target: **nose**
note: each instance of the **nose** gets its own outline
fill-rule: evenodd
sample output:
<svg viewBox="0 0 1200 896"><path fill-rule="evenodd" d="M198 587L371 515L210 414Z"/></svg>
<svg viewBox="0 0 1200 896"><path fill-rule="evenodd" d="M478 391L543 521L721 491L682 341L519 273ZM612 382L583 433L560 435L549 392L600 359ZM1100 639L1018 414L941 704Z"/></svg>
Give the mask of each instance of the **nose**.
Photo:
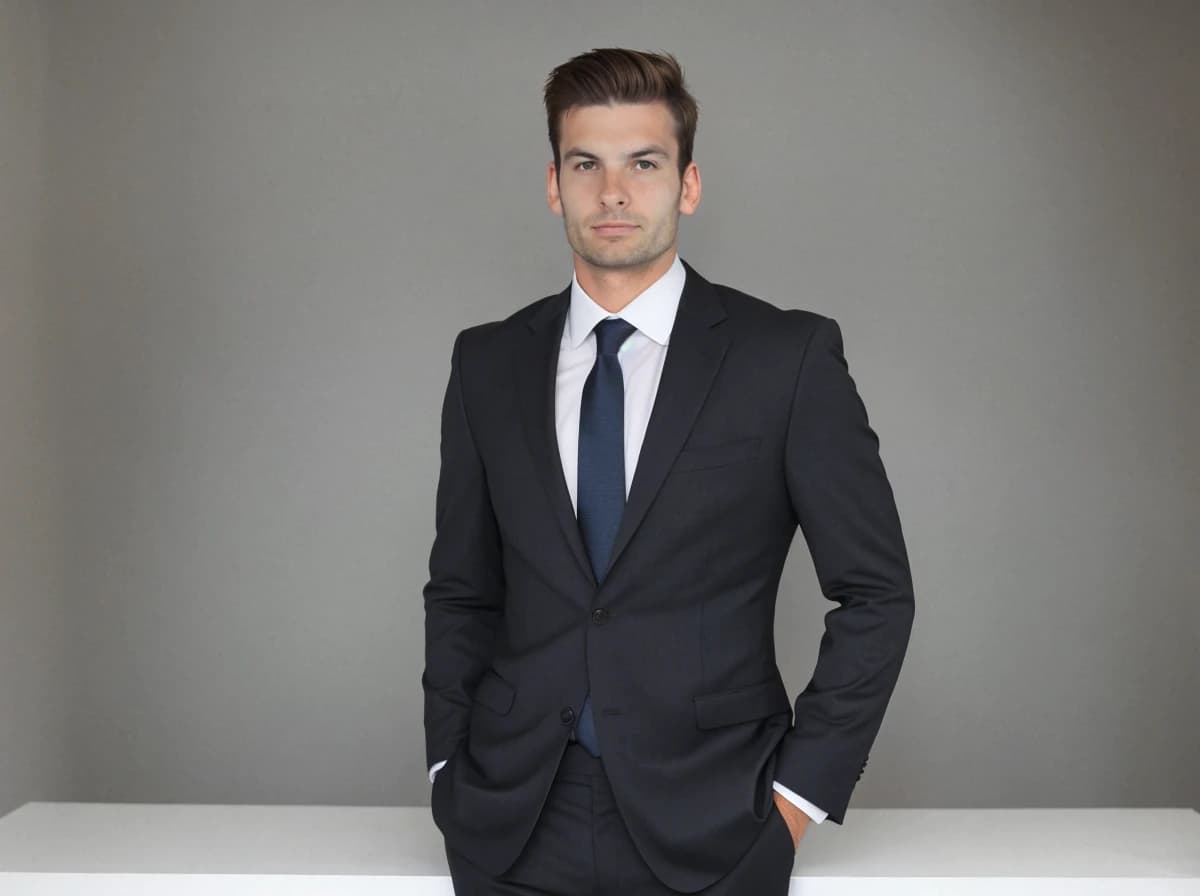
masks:
<svg viewBox="0 0 1200 896"><path fill-rule="evenodd" d="M610 170L606 173L600 197L601 203L607 208L623 209L628 204L629 198L623 178L620 172Z"/></svg>

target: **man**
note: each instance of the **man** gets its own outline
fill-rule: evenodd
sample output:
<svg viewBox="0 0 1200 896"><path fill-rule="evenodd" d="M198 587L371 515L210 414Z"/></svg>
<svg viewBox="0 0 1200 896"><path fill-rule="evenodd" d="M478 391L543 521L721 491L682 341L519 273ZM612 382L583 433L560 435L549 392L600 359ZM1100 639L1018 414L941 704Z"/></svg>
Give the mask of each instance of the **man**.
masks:
<svg viewBox="0 0 1200 896"><path fill-rule="evenodd" d="M435 537L426 589L425 727L434 820L443 833L455 893L463 894L786 894L798 844L810 820L841 822L897 680L914 617L913 591L900 522L872 429L844 358L837 322L807 310L787 310L706 280L676 256L677 220L700 204L701 178L692 154L697 111L674 57L608 48L583 54L554 69L544 89L553 161L547 166L547 204L562 218L575 265L571 286L497 321L466 329L455 338L443 408ZM813 678L792 705L776 664L773 623L779 576L798 525L807 542L823 594L840 605L827 614Z"/></svg>

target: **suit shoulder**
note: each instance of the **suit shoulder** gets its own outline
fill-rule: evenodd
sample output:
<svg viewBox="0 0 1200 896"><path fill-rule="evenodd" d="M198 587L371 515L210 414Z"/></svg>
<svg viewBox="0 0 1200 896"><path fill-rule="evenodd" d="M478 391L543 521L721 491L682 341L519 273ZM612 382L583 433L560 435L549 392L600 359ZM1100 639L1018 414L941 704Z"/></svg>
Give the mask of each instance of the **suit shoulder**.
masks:
<svg viewBox="0 0 1200 896"><path fill-rule="evenodd" d="M713 288L722 301L727 313L734 321L757 332L768 333L783 333L789 341L799 336L806 339L825 321L832 321L832 318L812 310L801 308L783 308L770 301L749 294L729 286L714 283Z"/></svg>
<svg viewBox="0 0 1200 896"><path fill-rule="evenodd" d="M504 318L483 322L466 327L458 335L464 346L473 348L502 343L508 334L522 331L529 321L543 310L547 304L557 298L557 294L552 294L532 302L514 311Z"/></svg>

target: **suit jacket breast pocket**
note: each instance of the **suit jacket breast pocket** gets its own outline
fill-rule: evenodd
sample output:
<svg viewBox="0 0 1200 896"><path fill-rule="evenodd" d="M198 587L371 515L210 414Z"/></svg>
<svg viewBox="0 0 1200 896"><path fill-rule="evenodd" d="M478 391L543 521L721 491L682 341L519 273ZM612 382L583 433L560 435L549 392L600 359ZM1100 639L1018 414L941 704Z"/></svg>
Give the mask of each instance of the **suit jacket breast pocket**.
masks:
<svg viewBox="0 0 1200 896"><path fill-rule="evenodd" d="M671 474L700 470L714 469L752 460L759 455L761 437L747 437L719 443L689 445L681 450L671 468Z"/></svg>

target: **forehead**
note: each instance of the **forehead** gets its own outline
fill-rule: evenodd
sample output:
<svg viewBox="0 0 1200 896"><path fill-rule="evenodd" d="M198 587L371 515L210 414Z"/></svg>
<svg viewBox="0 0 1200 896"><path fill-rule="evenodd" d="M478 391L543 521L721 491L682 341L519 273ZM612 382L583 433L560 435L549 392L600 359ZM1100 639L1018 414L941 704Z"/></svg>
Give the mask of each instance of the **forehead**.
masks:
<svg viewBox="0 0 1200 896"><path fill-rule="evenodd" d="M563 115L560 130L560 148L622 148L634 144L660 144L672 154L678 151L674 118L666 103L657 101L646 103L622 103L570 107Z"/></svg>

